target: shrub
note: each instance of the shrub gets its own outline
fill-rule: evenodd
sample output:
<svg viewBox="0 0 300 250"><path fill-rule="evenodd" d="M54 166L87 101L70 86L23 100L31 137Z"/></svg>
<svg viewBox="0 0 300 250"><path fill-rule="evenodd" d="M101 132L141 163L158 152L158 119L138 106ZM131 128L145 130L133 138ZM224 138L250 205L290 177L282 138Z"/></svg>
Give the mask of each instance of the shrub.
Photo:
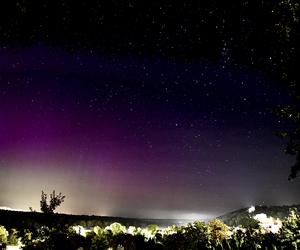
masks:
<svg viewBox="0 0 300 250"><path fill-rule="evenodd" d="M300 248L300 216L297 212L297 210L291 210L289 216L282 221L282 226L279 232L279 237L284 247L291 249L296 249Z"/></svg>
<svg viewBox="0 0 300 250"><path fill-rule="evenodd" d="M153 235L154 235L158 232L159 228L159 226L155 224L151 224L147 226L146 229Z"/></svg>
<svg viewBox="0 0 300 250"><path fill-rule="evenodd" d="M188 226L184 228L183 233L184 231L185 245L183 249L205 249L209 247L211 242L208 227L204 222L200 221L197 221L191 224L188 224Z"/></svg>
<svg viewBox="0 0 300 250"><path fill-rule="evenodd" d="M217 244L221 243L227 236L229 231L227 225L222 221L218 219L213 219L215 220L211 220L208 224L209 231L210 231L213 242Z"/></svg>
<svg viewBox="0 0 300 250"><path fill-rule="evenodd" d="M5 228L5 227L0 225L0 244L6 244L7 242L8 232Z"/></svg>
<svg viewBox="0 0 300 250"><path fill-rule="evenodd" d="M8 240L8 244L10 245L14 245L14 246L18 245L19 241L18 239L18 235L17 235L18 233L16 229L10 229L9 231Z"/></svg>
<svg viewBox="0 0 300 250"><path fill-rule="evenodd" d="M255 219L248 214L247 215L242 217L239 221L240 225L241 225L246 228L258 229L260 227L259 225L259 221Z"/></svg>
<svg viewBox="0 0 300 250"><path fill-rule="evenodd" d="M106 231L102 228L98 226L96 226L93 228L93 232L97 235L100 236L104 234L105 232Z"/></svg>
<svg viewBox="0 0 300 250"><path fill-rule="evenodd" d="M120 224L120 223L114 222L116 223L113 223L109 226L104 229L109 230L111 231L113 235L124 233L126 232L126 227Z"/></svg>
<svg viewBox="0 0 300 250"><path fill-rule="evenodd" d="M91 241L91 245L90 249L93 250L101 250L108 249L109 245L107 238L106 239L105 235L94 235L96 236L92 237Z"/></svg>

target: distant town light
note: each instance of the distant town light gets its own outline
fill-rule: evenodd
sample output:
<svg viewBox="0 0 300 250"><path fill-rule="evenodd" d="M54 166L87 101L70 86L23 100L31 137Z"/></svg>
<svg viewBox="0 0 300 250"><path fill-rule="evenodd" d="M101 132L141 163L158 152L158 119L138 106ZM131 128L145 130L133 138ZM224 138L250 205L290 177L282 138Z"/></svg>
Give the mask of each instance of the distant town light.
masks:
<svg viewBox="0 0 300 250"><path fill-rule="evenodd" d="M251 206L248 210L248 213L253 213L255 210L255 206Z"/></svg>

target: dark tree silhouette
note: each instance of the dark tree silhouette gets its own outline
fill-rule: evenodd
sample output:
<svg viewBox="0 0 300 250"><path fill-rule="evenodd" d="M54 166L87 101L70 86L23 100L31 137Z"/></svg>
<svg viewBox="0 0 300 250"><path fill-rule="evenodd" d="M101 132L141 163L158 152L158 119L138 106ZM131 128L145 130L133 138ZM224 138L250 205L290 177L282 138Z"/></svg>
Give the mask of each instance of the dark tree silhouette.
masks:
<svg viewBox="0 0 300 250"><path fill-rule="evenodd" d="M300 112L299 112L292 108L288 106L287 107L283 107L277 111L277 113L281 118L289 120L294 124L294 127L288 131L281 131L277 133L280 137L285 139L287 140L287 144L285 149L285 153L296 157L295 164L291 167L291 171L289 176L289 180L296 178L297 174L300 170Z"/></svg>
<svg viewBox="0 0 300 250"><path fill-rule="evenodd" d="M60 206L62 202L64 202L65 197L61 192L57 195L55 194L55 190L53 190L53 191L50 195L50 202L48 205L47 200L47 194L44 193L44 191L42 191L40 205L42 213L43 212L49 214L49 213L53 213L56 208Z"/></svg>

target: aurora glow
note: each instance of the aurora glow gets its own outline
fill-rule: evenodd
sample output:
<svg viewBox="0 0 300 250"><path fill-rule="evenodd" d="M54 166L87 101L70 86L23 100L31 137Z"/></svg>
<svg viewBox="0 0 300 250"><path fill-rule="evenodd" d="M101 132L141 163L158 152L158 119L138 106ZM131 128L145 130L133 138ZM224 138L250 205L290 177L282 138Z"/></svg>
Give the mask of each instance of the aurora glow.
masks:
<svg viewBox="0 0 300 250"><path fill-rule="evenodd" d="M293 102L294 91L287 86L298 76L297 57L299 42L296 7L288 1L238 1L234 2L200 1L148 1L142 4L134 0L101 2L97 0L81 1L62 0L58 1L18 1L0 2L0 206L26 210L30 207L38 211L41 190L62 192L67 197L58 212L135 217L168 218L205 218L252 205L287 205L300 203L298 178L290 183L287 179L294 158L283 154L285 142L274 135L276 131L291 127L286 121L278 119L270 110Z"/></svg>
<svg viewBox="0 0 300 250"><path fill-rule="evenodd" d="M297 191L300 183L288 183L286 179L291 162L282 152L281 141L273 135L275 117L265 111L275 103L286 101L281 90L270 88L268 79L262 75L232 68L224 70L213 64L171 64L163 60L151 61L133 58L124 58L114 62L108 57L99 57L77 54L69 54L45 47L40 45L17 53L7 50L1 52L1 98L0 102L1 124L1 181L1 196L0 205L26 209L31 206L38 211L40 190L50 191L55 189L66 194L67 198L60 211L71 213L130 216L139 217L186 217L183 213L216 214L252 204L289 204L298 202ZM180 75L180 84L173 83ZM144 74L145 68L150 75Z"/></svg>

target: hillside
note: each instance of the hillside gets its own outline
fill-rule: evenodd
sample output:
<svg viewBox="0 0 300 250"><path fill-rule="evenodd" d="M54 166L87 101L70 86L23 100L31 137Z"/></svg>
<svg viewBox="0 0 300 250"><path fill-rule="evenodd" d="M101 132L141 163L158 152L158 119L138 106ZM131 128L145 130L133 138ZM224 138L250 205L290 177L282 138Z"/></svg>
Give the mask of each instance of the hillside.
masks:
<svg viewBox="0 0 300 250"><path fill-rule="evenodd" d="M131 226L144 227L150 224L155 224L161 227L164 227L176 224L177 225L182 225L192 221L186 220L160 219L150 219L128 218L119 217L97 216L80 215L60 214L55 213L51 215L51 221L57 225L80 225L89 228L96 226L100 226L104 227L110 225L111 223L118 222L126 226ZM45 214L38 212L25 212L17 211L1 210L0 208L0 224L8 228L13 228L20 229L26 228L37 227L45 223L49 223L49 215L45 217Z"/></svg>
<svg viewBox="0 0 300 250"><path fill-rule="evenodd" d="M98 216L79 215L61 214L53 214L51 217L51 221L55 222L55 224L64 225L81 225L87 228L95 227L96 225L104 227L109 225L114 222L118 222L126 226L131 226L144 227L150 224L155 224L161 227L166 227L172 225L183 225L193 221L189 220L161 219L151 219L129 218L118 217ZM295 208L300 212L300 203L299 205L285 206L256 206L255 211L250 214L249 215L248 208L244 208L231 212L225 214L218 217L216 217L230 226L246 225L251 215L252 217L257 214L264 213L268 216L283 219L289 214L290 209ZM27 212L3 210L0 209L0 224L8 228L16 228L16 229L36 227L49 222L49 217L42 213L36 212Z"/></svg>
<svg viewBox="0 0 300 250"><path fill-rule="evenodd" d="M268 217L270 216L274 218L284 219L289 213L291 209L296 208L299 212L300 210L300 203L299 205L283 206L255 206L255 211L250 214L252 216L262 213L266 214ZM223 215L218 217L218 219L220 219L226 223L227 225L232 226L244 225L246 224L248 219L250 218L248 210L250 208L243 208Z"/></svg>

